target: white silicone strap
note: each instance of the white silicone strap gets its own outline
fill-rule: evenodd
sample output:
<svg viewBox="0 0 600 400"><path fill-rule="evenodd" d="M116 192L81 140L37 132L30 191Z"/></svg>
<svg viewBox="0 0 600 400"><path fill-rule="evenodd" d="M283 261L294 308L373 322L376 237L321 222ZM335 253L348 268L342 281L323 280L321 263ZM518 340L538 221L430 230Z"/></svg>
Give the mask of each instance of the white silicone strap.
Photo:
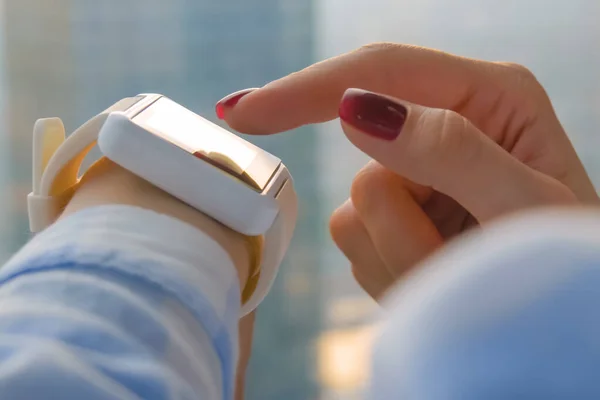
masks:
<svg viewBox="0 0 600 400"><path fill-rule="evenodd" d="M48 118L37 121L34 127L33 138L33 190L28 196L28 210L31 232L38 232L51 223L53 211L58 205L55 199L42 195L40 189L43 173L47 166L51 157L65 140L65 130L62 121L58 118Z"/></svg>
<svg viewBox="0 0 600 400"><path fill-rule="evenodd" d="M31 232L35 233L40 232L56 220L72 196L80 179L80 169L83 161L88 153L95 145L101 128L110 112L129 99L124 99L91 119L66 138L64 125L59 118L46 118L36 121L33 134L33 190L28 196L28 209L30 228Z"/></svg>
<svg viewBox="0 0 600 400"><path fill-rule="evenodd" d="M59 215L63 208L69 201L79 181L79 172L83 159L95 144L102 121L102 115L98 115L76 131L66 141L64 126L59 118L40 119L35 123L33 142L33 190L28 196L28 206L30 230L35 233L39 232L51 224Z"/></svg>
<svg viewBox="0 0 600 400"><path fill-rule="evenodd" d="M274 282L281 263L287 251L292 238L297 218L298 208L297 197L290 179L281 190L277 198L280 209L278 214L274 221L272 227L265 233L261 265L260 278L254 291L248 300L242 307L241 316L245 316L257 308L269 292Z"/></svg>

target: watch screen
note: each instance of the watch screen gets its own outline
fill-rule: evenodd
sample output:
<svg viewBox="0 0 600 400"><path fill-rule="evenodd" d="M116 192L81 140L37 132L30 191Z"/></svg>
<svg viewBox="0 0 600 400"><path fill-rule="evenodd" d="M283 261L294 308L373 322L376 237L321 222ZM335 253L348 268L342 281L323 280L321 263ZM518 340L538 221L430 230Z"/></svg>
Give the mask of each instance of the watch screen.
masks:
<svg viewBox="0 0 600 400"><path fill-rule="evenodd" d="M188 152L239 179L257 190L263 190L279 165L280 160L247 141L201 117L171 100L166 97L162 97L134 118L133 121L155 134Z"/></svg>

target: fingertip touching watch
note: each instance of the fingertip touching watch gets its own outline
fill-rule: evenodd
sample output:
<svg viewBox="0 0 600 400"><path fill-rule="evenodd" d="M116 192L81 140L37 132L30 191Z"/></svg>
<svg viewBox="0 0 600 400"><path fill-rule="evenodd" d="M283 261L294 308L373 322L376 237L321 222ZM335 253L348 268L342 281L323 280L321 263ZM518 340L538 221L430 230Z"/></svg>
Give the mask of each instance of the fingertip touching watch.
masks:
<svg viewBox="0 0 600 400"><path fill-rule="evenodd" d="M255 263L242 294L242 316L254 310L269 292L292 237L297 217L297 200L291 175L280 159L211 122L199 116L168 98L157 94L145 94L121 100L83 125L66 138L63 122L58 118L39 119L35 124L33 139L33 191L28 196L28 209L31 232L40 232L56 220L77 189L81 178L82 162L91 149L97 144L103 156L230 228L246 236L256 249Z"/></svg>

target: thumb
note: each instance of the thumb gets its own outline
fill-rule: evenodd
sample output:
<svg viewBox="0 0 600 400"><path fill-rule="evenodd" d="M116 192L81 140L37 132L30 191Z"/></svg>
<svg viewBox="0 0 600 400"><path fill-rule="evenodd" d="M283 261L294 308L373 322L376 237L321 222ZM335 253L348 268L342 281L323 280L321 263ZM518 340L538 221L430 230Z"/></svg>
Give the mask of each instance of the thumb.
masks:
<svg viewBox="0 0 600 400"><path fill-rule="evenodd" d="M378 94L357 89L350 89L345 92L340 105L339 114L344 132L353 144L391 170L416 183L429 187L453 198L481 222L502 214L529 207L573 202L575 198L568 188L552 178L533 169L520 162L459 114L449 110L428 108Z"/></svg>

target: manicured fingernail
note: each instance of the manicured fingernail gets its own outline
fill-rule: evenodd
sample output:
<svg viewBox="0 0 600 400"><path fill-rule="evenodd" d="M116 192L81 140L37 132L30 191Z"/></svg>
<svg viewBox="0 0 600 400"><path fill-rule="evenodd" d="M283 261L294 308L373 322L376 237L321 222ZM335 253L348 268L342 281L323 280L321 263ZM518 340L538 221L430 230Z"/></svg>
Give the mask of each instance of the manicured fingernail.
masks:
<svg viewBox="0 0 600 400"><path fill-rule="evenodd" d="M391 141L397 138L403 127L407 117L408 111L406 107L386 97L370 92L358 89L348 89L345 93L340 103L339 114L340 119L366 134L382 139Z"/></svg>
<svg viewBox="0 0 600 400"><path fill-rule="evenodd" d="M225 110L228 108L234 107L239 101L242 97L258 89L256 88L250 88L235 92L225 97L217 102L215 109L217 115L219 119L224 119L225 114Z"/></svg>

